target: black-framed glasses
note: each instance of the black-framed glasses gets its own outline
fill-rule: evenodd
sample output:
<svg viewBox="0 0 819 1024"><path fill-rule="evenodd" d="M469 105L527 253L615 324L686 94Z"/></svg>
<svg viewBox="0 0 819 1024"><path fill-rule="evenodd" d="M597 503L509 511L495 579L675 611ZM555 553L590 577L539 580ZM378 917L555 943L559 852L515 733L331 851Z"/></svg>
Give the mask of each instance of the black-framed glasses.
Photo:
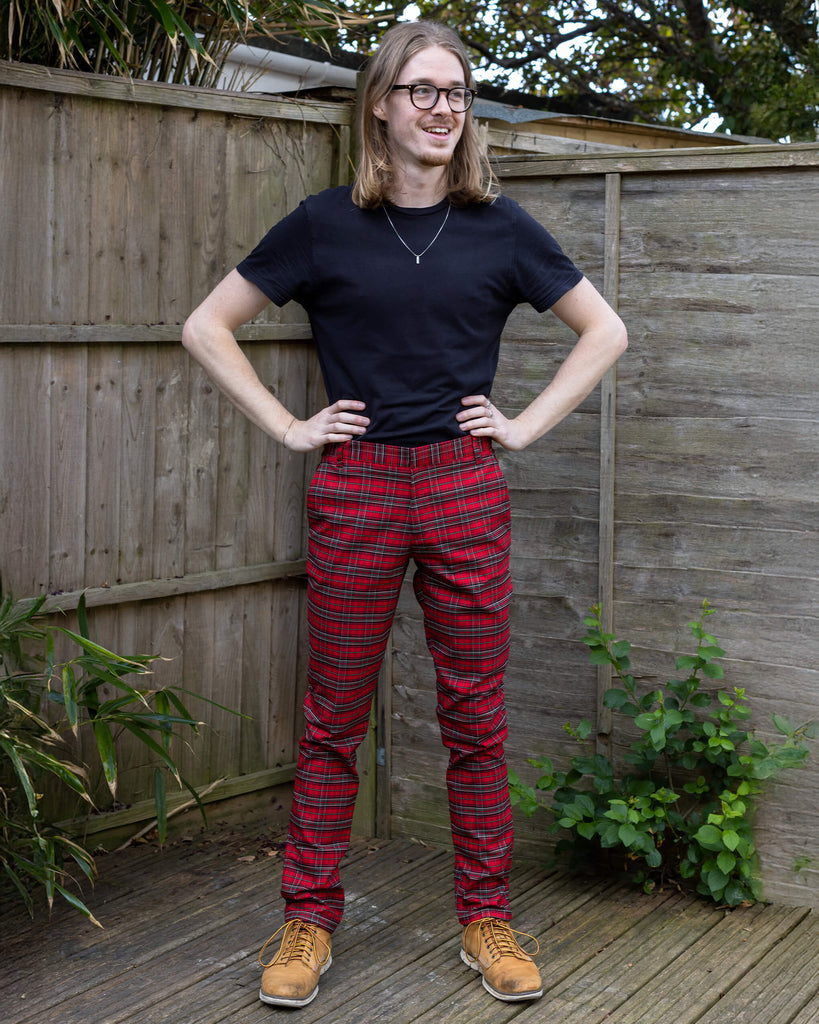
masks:
<svg viewBox="0 0 819 1024"><path fill-rule="evenodd" d="M435 108L441 94L445 95L450 109L454 112L464 112L469 109L475 97L475 91L464 87L439 88L429 84L410 84L406 85L393 85L392 90L408 90L412 104L417 108L423 110Z"/></svg>

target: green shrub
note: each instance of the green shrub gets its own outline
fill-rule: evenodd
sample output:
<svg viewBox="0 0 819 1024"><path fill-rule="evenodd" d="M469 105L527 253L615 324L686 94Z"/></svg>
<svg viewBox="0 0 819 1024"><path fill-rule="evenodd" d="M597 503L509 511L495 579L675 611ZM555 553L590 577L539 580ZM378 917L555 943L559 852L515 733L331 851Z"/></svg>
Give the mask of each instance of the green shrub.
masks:
<svg viewBox="0 0 819 1024"><path fill-rule="evenodd" d="M66 787L93 808L88 766L75 764L67 754L66 738L88 728L93 734L95 751L112 797L117 793L117 739L123 732L134 736L161 764L155 770L154 797L160 843L166 836L166 771L191 792L204 817L204 809L195 790L181 775L171 755L171 742L181 728L196 733L201 724L191 716L180 695L186 692L178 687L150 689L132 685L131 679L149 674L156 657L139 655L123 657L90 640L84 597L78 605L78 632L52 624L42 611L45 598L16 602L9 597L0 599L0 865L31 913L34 908L33 891L42 886L49 906L57 893L97 924L84 902L68 888L70 871L78 867L85 878L92 879L95 871L94 858L84 846L43 817L41 803L47 787ZM67 661L55 662L55 637L64 636L78 653ZM58 721L51 725L45 706L58 707ZM113 695L104 698L102 688L106 686Z"/></svg>
<svg viewBox="0 0 819 1024"><path fill-rule="evenodd" d="M732 906L759 898L758 860L752 832L753 809L765 783L784 769L801 764L808 754L806 740L817 735L815 722L796 728L784 716L773 715L773 726L785 739L772 745L757 738L749 723L752 714L744 690L737 688L709 693L700 686L725 677L719 661L726 654L704 627L706 618L714 613L705 600L700 620L687 624L697 642L696 653L677 658L676 668L685 678L671 680L661 688L640 694L629 660L630 644L604 632L598 605L585 620L589 633L584 637L593 665L610 664L619 684L605 692L604 705L626 724L625 735L635 736L618 766L596 749L592 725L586 720L564 727L580 748L567 771L556 771L549 757L530 760L543 773L532 788L510 771L511 800L530 816L544 806L554 816L550 831L569 833L556 845L556 855L569 852L577 862L606 850L617 855L630 877L648 892L664 879L693 884L701 895Z"/></svg>

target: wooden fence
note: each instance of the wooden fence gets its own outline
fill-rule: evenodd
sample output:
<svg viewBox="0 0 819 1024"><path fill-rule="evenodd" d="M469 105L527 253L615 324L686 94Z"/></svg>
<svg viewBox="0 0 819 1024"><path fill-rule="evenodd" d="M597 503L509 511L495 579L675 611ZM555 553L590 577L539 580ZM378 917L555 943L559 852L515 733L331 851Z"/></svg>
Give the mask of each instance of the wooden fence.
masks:
<svg viewBox="0 0 819 1024"><path fill-rule="evenodd" d="M0 137L2 141L0 276L0 571L5 590L21 598L44 593L58 595L52 604L71 609L85 588L96 638L123 653L150 652L171 659L157 668L158 683L178 683L253 717L249 722L190 701L210 727L179 759L190 781L201 786L226 776L221 793L238 792L292 777L304 675L302 619L304 528L302 510L307 461L280 448L235 412L181 348L181 325L189 312L277 219L308 195L349 174L350 108L342 105L280 101L0 64ZM300 415L314 406L320 385L304 313L292 305L243 331L247 352L267 386ZM128 748L118 799L129 804L149 797L152 776L141 750Z"/></svg>
<svg viewBox="0 0 819 1024"><path fill-rule="evenodd" d="M201 786L226 776L223 793L247 791L292 777L304 677L303 498L312 463L269 442L223 401L178 344L186 314L273 222L306 194L347 177L351 112L336 105L273 101L0 65L1 207L5 215L0 252L0 565L4 586L22 597L45 591L69 609L86 587L98 638L127 652L152 650L169 657L157 674L247 713L251 721L202 713L213 725L182 760L190 779ZM635 644L635 665L648 681L668 675L705 597L719 610L710 625L728 651L728 684L747 687L764 733L772 710L798 721L819 717L816 626L817 434L815 337L819 297L819 146L798 146L560 158L512 158L500 164L505 189L540 218L625 317L632 342L616 373L559 428L522 454L501 453L513 500L513 648L508 680L511 764L524 775L528 756L566 751L563 723L588 716L616 749L599 697L608 680L590 667L580 638L585 611L600 597L617 630ZM379 692L367 767L379 786L358 820L387 833L446 838L444 758L435 721L434 682L418 610L406 587ZM819 750L809 766L777 783L757 822L769 897L793 903L819 900ZM322 389L300 309L271 310L241 335L263 379L298 415L318 406ZM507 414L525 405L549 379L573 339L555 319L520 307L508 323L494 399ZM148 797L151 774L133 750L120 795L127 803ZM542 843L543 822L519 822L520 847L532 851Z"/></svg>
<svg viewBox="0 0 819 1024"><path fill-rule="evenodd" d="M617 751L624 737L609 735L609 714L599 703L608 678L590 667L582 637L585 611L599 598L619 635L635 644L633 661L646 686L673 678L675 655L694 650L685 623L698 617L704 597L718 610L708 623L727 651L725 685L747 688L761 735L772 736L771 713L778 712L798 723L819 718L819 602L817 592L819 508L819 359L819 146L809 145L719 151L511 158L500 163L504 189L543 222L621 313L629 328L630 348L602 388L560 427L523 453L502 455L513 503L513 646L507 680L510 764L525 776L527 757L571 750L562 725L587 716ZM443 775L445 760L434 723L434 684L424 649L421 618L408 589L400 606L390 688L382 692L393 721L390 754L392 833L445 837L447 821ZM768 896L782 901L819 902L819 746L815 742L809 766L781 777L756 820ZM507 325L494 398L507 414L524 406L549 378L573 339L556 321L521 306ZM531 850L542 841L546 817L518 823L519 847Z"/></svg>

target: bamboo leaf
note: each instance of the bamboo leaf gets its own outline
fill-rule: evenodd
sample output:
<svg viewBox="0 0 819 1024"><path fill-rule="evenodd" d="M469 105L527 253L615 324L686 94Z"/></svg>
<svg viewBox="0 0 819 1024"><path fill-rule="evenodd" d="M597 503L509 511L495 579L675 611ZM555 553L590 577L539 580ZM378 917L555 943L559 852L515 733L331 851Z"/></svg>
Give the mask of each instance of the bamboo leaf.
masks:
<svg viewBox="0 0 819 1024"><path fill-rule="evenodd" d="M30 720L30 722L45 734L51 740L60 740L61 736L55 729L24 705L6 693L4 697L8 705Z"/></svg>
<svg viewBox="0 0 819 1024"><path fill-rule="evenodd" d="M207 827L207 819L204 805L199 795L195 789L186 779L182 778L181 780L182 784L191 794L201 814L204 823Z"/></svg>
<svg viewBox="0 0 819 1024"><path fill-rule="evenodd" d="M79 630L80 634L85 638L90 639L90 634L87 616L85 591L80 596L77 609L77 614Z"/></svg>
<svg viewBox="0 0 819 1024"><path fill-rule="evenodd" d="M95 738L106 781L112 797L116 797L117 779L117 762L113 738L108 722L96 716L92 723Z"/></svg>
<svg viewBox="0 0 819 1024"><path fill-rule="evenodd" d="M129 665L134 666L133 671L138 672L144 671L144 663L151 660L148 656L126 657L118 654L96 643L88 638L65 627L55 627L55 629L71 639L87 652L100 656L107 661L117 665Z"/></svg>
<svg viewBox="0 0 819 1024"><path fill-rule="evenodd" d="M160 744L155 741L145 730L132 721L123 721L123 726L139 739L142 743L160 757L161 760L167 765L177 782L181 785L181 779L178 769L173 760Z"/></svg>
<svg viewBox="0 0 819 1024"><path fill-rule="evenodd" d="M18 746L3 736L0 740L0 748L6 753L23 790L31 818L38 817L37 798L32 781L18 752Z"/></svg>
<svg viewBox="0 0 819 1024"><path fill-rule="evenodd" d="M14 870L8 860L4 858L2 863L5 873L18 893L27 909L29 914L33 919L34 913L34 907L33 900L30 893L20 877Z"/></svg>
<svg viewBox="0 0 819 1024"><path fill-rule="evenodd" d="M71 905L76 909L94 925L102 929L103 925L98 920L84 902L59 884L55 884L54 889Z"/></svg>
<svg viewBox="0 0 819 1024"><path fill-rule="evenodd" d="M76 680L71 664L64 664L62 670L62 690L63 702L68 722L71 729L76 737L78 730L78 708L76 694Z"/></svg>
<svg viewBox="0 0 819 1024"><path fill-rule="evenodd" d="M83 769L77 765L69 764L32 746L23 747L18 743L18 752L23 760L44 769L56 777L73 791L91 803L91 799L83 779L84 773Z"/></svg>
<svg viewBox="0 0 819 1024"><path fill-rule="evenodd" d="M180 687L175 687L172 689L179 693L184 693L197 698L218 709L248 720L252 720L252 716L238 711L234 709L221 704L214 700L196 692Z"/></svg>

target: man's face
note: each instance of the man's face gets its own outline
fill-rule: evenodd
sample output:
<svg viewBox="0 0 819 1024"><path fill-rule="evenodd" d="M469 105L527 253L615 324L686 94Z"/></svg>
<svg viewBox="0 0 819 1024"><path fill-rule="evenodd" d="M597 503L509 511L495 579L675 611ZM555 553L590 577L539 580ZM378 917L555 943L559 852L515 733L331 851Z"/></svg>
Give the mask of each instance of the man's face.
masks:
<svg viewBox="0 0 819 1024"><path fill-rule="evenodd" d="M442 93L434 107L426 110L420 110L413 106L407 89L390 92L382 102L374 107L374 114L387 124L387 136L391 157L397 166L407 171L422 167L442 167L450 162L461 135L466 114L450 111L446 96ZM456 55L436 45L420 51L405 64L396 85L429 84L442 89L466 85L463 69Z"/></svg>

